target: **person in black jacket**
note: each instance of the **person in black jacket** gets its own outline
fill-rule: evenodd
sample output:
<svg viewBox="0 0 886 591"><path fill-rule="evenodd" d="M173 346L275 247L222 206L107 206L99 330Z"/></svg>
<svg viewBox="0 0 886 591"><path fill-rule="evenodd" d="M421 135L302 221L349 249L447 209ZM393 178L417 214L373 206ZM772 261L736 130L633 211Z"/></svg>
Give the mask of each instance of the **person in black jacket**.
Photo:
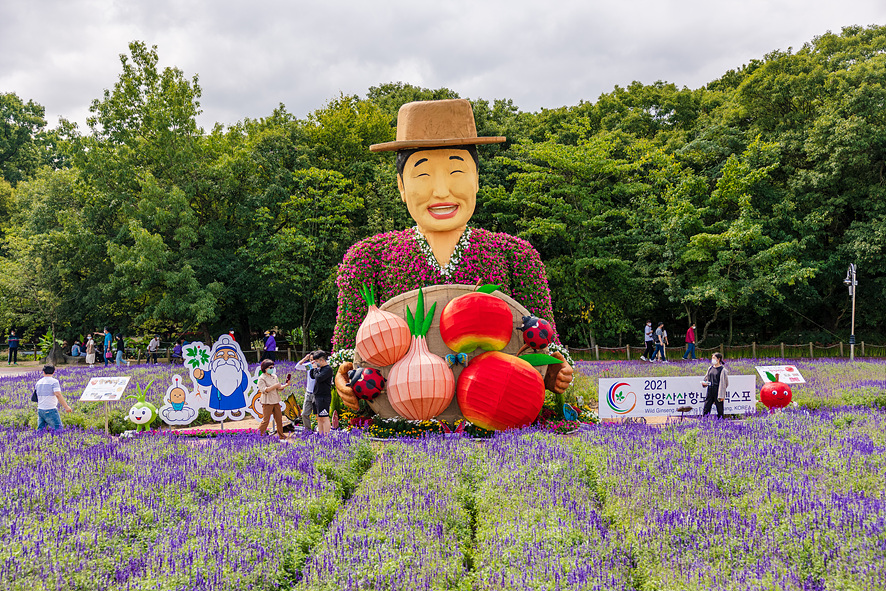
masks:
<svg viewBox="0 0 886 591"><path fill-rule="evenodd" d="M312 356L312 368L309 375L315 380L314 393L314 411L318 418L318 431L320 435L325 435L329 433L331 429L330 415L331 395L331 391L333 375L332 368L328 365L327 358L327 353L323 351L315 351Z"/></svg>

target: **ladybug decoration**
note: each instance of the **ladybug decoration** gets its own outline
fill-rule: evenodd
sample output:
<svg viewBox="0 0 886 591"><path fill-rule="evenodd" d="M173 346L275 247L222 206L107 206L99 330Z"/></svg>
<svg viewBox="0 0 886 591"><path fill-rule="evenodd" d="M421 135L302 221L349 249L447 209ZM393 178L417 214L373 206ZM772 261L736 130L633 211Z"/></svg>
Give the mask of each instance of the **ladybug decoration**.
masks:
<svg viewBox="0 0 886 591"><path fill-rule="evenodd" d="M554 331L549 321L532 316L523 316L523 324L521 328L517 328L523 332L523 343L534 350L544 349L552 342Z"/></svg>
<svg viewBox="0 0 886 591"><path fill-rule="evenodd" d="M350 380L349 385L358 399L369 400L375 399L385 387L385 379L377 369L371 368L354 368L347 373Z"/></svg>

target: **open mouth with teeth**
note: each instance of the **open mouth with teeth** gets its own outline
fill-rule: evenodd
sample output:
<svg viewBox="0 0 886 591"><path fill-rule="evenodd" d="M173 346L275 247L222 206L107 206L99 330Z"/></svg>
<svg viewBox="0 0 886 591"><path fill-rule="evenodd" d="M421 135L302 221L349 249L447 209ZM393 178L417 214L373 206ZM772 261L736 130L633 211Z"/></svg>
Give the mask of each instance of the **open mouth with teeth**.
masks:
<svg viewBox="0 0 886 591"><path fill-rule="evenodd" d="M459 205L452 203L441 203L428 207L428 212L434 219L444 219L454 217L458 211Z"/></svg>

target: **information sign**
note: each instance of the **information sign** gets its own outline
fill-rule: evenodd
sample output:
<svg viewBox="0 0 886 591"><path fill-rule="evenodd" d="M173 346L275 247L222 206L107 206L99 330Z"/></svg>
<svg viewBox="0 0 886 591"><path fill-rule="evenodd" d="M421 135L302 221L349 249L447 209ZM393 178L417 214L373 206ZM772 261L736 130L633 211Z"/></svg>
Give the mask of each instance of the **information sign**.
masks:
<svg viewBox="0 0 886 591"><path fill-rule="evenodd" d="M120 401L131 377L129 376L106 376L104 377L95 377L90 379L79 400L82 401Z"/></svg>
<svg viewBox="0 0 886 591"><path fill-rule="evenodd" d="M778 375L778 381L788 385L805 383L805 380L800 373L796 366L790 365L775 365L771 366L757 366L756 369L764 382L776 382L775 376Z"/></svg>
<svg viewBox="0 0 886 591"><path fill-rule="evenodd" d="M609 378L599 379L599 417L604 418L641 417L645 418L678 415L677 408L690 405L693 409L685 414L698 415L702 414L707 389L701 385L703 376L696 377L665 377ZM725 414L743 414L754 412L756 408L756 375L730 375L725 402Z"/></svg>

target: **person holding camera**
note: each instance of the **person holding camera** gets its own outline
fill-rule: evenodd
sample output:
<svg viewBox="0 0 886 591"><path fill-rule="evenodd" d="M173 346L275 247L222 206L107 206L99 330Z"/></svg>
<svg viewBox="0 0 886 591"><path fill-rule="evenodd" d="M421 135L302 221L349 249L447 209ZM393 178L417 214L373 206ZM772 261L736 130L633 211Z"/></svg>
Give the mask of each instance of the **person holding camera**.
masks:
<svg viewBox="0 0 886 591"><path fill-rule="evenodd" d="M312 364L313 368L308 372L309 377L315 379L314 392L314 411L318 418L318 431L320 435L327 435L331 430L330 413L333 372L327 361L327 353L323 351L317 351L312 354Z"/></svg>
<svg viewBox="0 0 886 591"><path fill-rule="evenodd" d="M724 419L724 406L729 382L728 377L728 373L722 362L723 358L722 354L718 352L712 354L711 360L711 364L702 382L702 386L707 388L707 394L704 405L702 415L705 416L709 414L713 405L716 405L718 419Z"/></svg>
<svg viewBox="0 0 886 591"><path fill-rule="evenodd" d="M276 376L275 363L270 360L266 360L261 363L261 370L257 385L262 407L262 418L259 431L263 436L266 432L271 418L273 416L278 436L281 441L286 439L283 433L281 402L282 400L281 393L290 383L281 384Z"/></svg>

